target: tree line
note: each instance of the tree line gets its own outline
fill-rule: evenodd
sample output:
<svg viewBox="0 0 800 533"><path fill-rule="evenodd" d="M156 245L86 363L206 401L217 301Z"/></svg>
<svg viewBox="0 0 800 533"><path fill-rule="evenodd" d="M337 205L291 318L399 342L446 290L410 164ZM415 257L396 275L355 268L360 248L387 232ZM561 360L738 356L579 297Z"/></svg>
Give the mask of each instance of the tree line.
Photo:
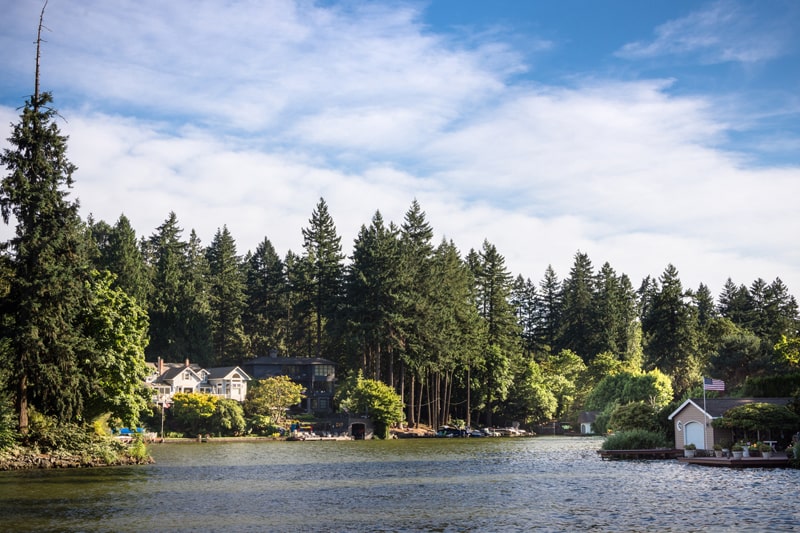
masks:
<svg viewBox="0 0 800 533"><path fill-rule="evenodd" d="M6 399L15 403L20 429L27 427L27 407L69 420L85 420L104 408L126 418L142 408L147 397L137 389L145 374L144 360L192 361L204 366L238 364L264 355L324 357L338 363L341 378L358 375L387 384L401 396L408 423L438 425L457 418L468 424L526 423L566 416L591 403L591 393L604 379L623 374L654 385L640 394L657 396L667 383L674 398L689 394L708 373L727 381L729 389L743 385L748 377L781 374L797 368L798 303L780 279L738 285L729 279L716 299L705 284L685 289L673 264L657 278L647 277L637 286L607 263L596 269L587 254L578 251L564 280L549 266L538 283L509 271L502 254L490 241L463 254L452 240L434 241L434 232L421 205L414 199L400 224L385 221L379 211L357 232L349 258L342 253L341 240L324 198L319 200L302 232L303 250L279 254L266 236L253 251L239 254L234 238L224 224L206 246L192 229L186 237L174 211L148 236L138 236L124 214L114 223L78 217L78 201L68 198L76 167L66 158L67 138L60 133L49 93L30 97L0 159L8 171L0 185L0 206L5 224L16 223L15 236L3 244L0 266L2 384Z"/></svg>

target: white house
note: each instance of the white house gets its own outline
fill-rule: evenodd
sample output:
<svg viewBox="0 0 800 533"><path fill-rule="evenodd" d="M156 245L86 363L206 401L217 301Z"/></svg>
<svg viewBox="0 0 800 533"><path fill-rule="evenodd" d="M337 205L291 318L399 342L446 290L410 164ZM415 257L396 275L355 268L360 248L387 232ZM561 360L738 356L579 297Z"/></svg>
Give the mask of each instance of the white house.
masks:
<svg viewBox="0 0 800 533"><path fill-rule="evenodd" d="M231 399L241 402L245 400L247 392L247 382L252 379L238 366L210 368L205 369L195 364L190 364L188 358L183 364L165 363L160 357L157 364L148 364L152 370L146 381L156 392L155 402L160 403L169 403L173 395L178 392L211 394L222 398Z"/></svg>

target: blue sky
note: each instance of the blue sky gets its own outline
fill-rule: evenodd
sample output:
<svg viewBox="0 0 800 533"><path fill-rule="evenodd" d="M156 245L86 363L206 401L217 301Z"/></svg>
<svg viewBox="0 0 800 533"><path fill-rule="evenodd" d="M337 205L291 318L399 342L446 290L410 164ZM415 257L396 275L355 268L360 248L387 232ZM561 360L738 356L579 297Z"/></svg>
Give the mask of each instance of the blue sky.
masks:
<svg viewBox="0 0 800 533"><path fill-rule="evenodd" d="M123 212L145 238L174 210L187 236L192 228L207 245L218 228L227 224L242 255L267 236L281 254L301 251L302 231L320 197L325 197L347 253L362 224L368 224L376 210L398 224L416 197L440 239L452 239L463 253L487 240L496 245L512 272L539 281L548 265L565 278L578 250L587 253L597 268L606 261L637 283L674 263L688 288L704 282L717 294L728 277L740 284L780 277L795 295L800 291L800 252L793 242L800 231L797 203L800 179L800 3L790 0L728 1L459 1L453 0L368 2L139 0L114 2L50 0L45 16L46 31L42 60L42 87L54 93L73 162L79 167L74 190L84 214L113 223ZM35 32L42 1L0 0L0 73L0 147L33 85Z"/></svg>

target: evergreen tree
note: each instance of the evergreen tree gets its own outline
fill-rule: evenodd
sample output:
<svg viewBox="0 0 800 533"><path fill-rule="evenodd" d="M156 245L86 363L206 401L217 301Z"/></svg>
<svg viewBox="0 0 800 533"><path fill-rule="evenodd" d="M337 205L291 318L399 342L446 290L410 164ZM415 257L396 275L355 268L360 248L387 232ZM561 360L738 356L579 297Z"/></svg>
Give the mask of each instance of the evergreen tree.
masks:
<svg viewBox="0 0 800 533"><path fill-rule="evenodd" d="M323 337L323 327L332 327L331 321L335 320L342 293L343 277L343 263L344 257L341 252L341 240L337 233L333 220L330 215L325 200L321 198L313 212L308 227L302 230L304 242L304 263L307 270L305 280L308 284L305 291L314 311L315 321L314 355L321 358L327 341Z"/></svg>
<svg viewBox="0 0 800 533"><path fill-rule="evenodd" d="M245 306L245 282L240 259L237 255L235 242L227 227L223 226L222 230L218 229L212 242L206 251L209 273L208 285L210 313L210 332L213 350L212 357L215 364L243 363L246 353L246 345L242 322L242 318Z"/></svg>
<svg viewBox="0 0 800 533"><path fill-rule="evenodd" d="M529 278L525 280L520 274L514 281L512 292L512 301L521 330L523 354L526 358L530 359L539 348L537 344L538 322L537 304L538 298L536 287Z"/></svg>
<svg viewBox="0 0 800 533"><path fill-rule="evenodd" d="M512 278L505 266L505 260L494 245L485 240L482 249L478 256L479 264L473 271L476 284L476 295L479 314L485 323L484 337L480 344L483 350L484 359L479 378L483 386L482 390L484 399L487 425L492 425L492 416L498 402L505 400L515 370L520 370L519 363L519 329L510 300L512 283Z"/></svg>
<svg viewBox="0 0 800 533"><path fill-rule="evenodd" d="M347 314L356 352L360 354L359 360L354 362L354 366L373 379L383 379L391 385L395 386L395 350L398 346L399 316L400 256L399 230L393 223L386 227L380 212L376 212L369 227L363 225L354 244L352 259L346 277Z"/></svg>
<svg viewBox="0 0 800 533"><path fill-rule="evenodd" d="M563 297L562 318L563 328L558 343L558 351L569 349L578 354L584 361L588 361L596 355L597 343L595 338L597 320L594 303L595 278L591 261L586 254L579 252L575 256L574 263L569 276L563 283Z"/></svg>
<svg viewBox="0 0 800 533"><path fill-rule="evenodd" d="M272 350L282 351L286 350L288 291L288 286L283 263L269 240L265 238L257 247L255 253L249 255L246 261L246 282L245 286L246 306L243 318L244 331L248 338L251 352L254 357L268 356Z"/></svg>
<svg viewBox="0 0 800 533"><path fill-rule="evenodd" d="M182 228L178 227L177 215L171 211L169 216L148 240L147 249L153 273L153 296L150 302L149 312L150 320L150 341L147 352L153 360L158 356L166 360L181 361L192 356L188 344L186 326L190 312L187 306L186 285L187 263L187 244L181 240Z"/></svg>
<svg viewBox="0 0 800 533"><path fill-rule="evenodd" d="M725 283L722 292L719 297L719 314L724 317L729 319L735 324L747 328L751 317L750 300L747 288L743 285L736 286L729 277Z"/></svg>
<svg viewBox="0 0 800 533"><path fill-rule="evenodd" d="M539 345L548 350L554 349L561 334L562 322L563 293L561 284L552 266L548 265L543 278L539 285L537 304L536 319L538 326L537 340Z"/></svg>
<svg viewBox="0 0 800 533"><path fill-rule="evenodd" d="M183 273L182 290L178 307L181 317L181 325L185 342L185 354L203 367L217 363L213 353L211 317L210 290L209 285L211 276L205 250L196 232L192 229L185 251L185 269Z"/></svg>
<svg viewBox="0 0 800 533"><path fill-rule="evenodd" d="M128 218L123 214L119 218L116 224L112 227L102 221L89 224L93 238L97 247L97 256L94 262L96 268L101 271L107 270L115 275L114 286L122 290L137 301L141 305L146 308L150 289L149 273L137 238Z"/></svg>
<svg viewBox="0 0 800 533"><path fill-rule="evenodd" d="M399 314L399 340L402 347L402 358L409 375L408 393L409 399L405 401L409 410L408 419L412 426L419 421L422 403L422 383L428 370L427 348L431 332L431 304L433 247L432 242L433 232L418 202L415 199L406 214L400 230L400 253L401 275L398 294Z"/></svg>
<svg viewBox="0 0 800 533"><path fill-rule="evenodd" d="M86 381L80 370L78 355L83 342L78 315L89 297L85 283L89 278L88 254L85 230L78 214L78 203L68 198L76 168L67 158L67 137L62 135L55 121L57 113L50 105L53 99L49 93L38 94L38 65L36 91L26 102L19 122L13 125L9 139L10 149L3 149L0 163L9 171L0 184L0 208L6 225L12 218L17 222L15 236L3 245L13 272L10 277L8 294L3 303L4 320L2 337L8 339L10 359L8 363L16 394L16 408L20 433L27 434L29 406L65 421L77 419L82 413Z"/></svg>
<svg viewBox="0 0 800 533"><path fill-rule="evenodd" d="M701 377L700 359L698 349L696 309L686 299L677 270L671 263L665 270L660 279L661 290L655 294L643 323L645 353L649 368L657 368L671 377L676 394L680 395L698 383Z"/></svg>

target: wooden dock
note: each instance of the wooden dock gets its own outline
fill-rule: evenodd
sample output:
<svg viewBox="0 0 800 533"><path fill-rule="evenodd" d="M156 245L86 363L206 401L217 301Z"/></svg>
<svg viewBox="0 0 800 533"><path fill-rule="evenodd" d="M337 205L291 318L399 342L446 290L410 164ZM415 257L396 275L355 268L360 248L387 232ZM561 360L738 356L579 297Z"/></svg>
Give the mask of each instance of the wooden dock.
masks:
<svg viewBox="0 0 800 533"><path fill-rule="evenodd" d="M597 452L602 460L623 459L657 460L672 459L682 456L685 453L680 449L662 449L639 449L617 450L598 450Z"/></svg>
<svg viewBox="0 0 800 533"><path fill-rule="evenodd" d="M683 463L705 466L736 468L787 468L790 464L790 460L785 454L778 456L773 456L769 458L757 457L738 458L696 457L693 458L679 457L678 460Z"/></svg>

